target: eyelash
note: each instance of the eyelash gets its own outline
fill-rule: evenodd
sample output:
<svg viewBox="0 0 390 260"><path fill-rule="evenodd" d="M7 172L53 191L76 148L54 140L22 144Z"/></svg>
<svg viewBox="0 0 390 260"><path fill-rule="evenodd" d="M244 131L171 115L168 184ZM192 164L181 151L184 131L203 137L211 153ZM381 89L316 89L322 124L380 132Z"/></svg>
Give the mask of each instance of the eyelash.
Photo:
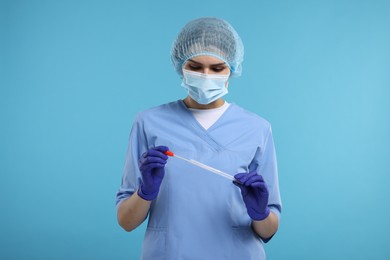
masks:
<svg viewBox="0 0 390 260"><path fill-rule="evenodd" d="M213 68L211 69L215 72L220 72L224 70L226 68L215 67L217 68Z"/></svg>
<svg viewBox="0 0 390 260"><path fill-rule="evenodd" d="M189 65L189 68L194 71L200 70L202 67L199 66ZM210 69L213 70L215 72L220 72L224 70L226 68L220 67L215 67Z"/></svg>

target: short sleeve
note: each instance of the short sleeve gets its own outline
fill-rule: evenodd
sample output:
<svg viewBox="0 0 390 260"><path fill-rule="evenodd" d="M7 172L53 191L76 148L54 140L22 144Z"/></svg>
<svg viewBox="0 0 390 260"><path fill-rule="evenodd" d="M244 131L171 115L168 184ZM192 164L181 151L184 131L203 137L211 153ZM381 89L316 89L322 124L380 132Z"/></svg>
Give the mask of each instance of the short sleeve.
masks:
<svg viewBox="0 0 390 260"><path fill-rule="evenodd" d="M268 190L269 194L269 198L268 205L271 211L275 213L279 220L281 215L282 205L279 187L279 183L277 163L276 155L271 126L270 126L265 136L264 142L257 150L255 157L252 162L250 166L250 170L256 170L258 174L262 175L264 180L267 185ZM269 241L269 239L266 241L265 242Z"/></svg>
<svg viewBox="0 0 390 260"><path fill-rule="evenodd" d="M263 146L259 147L258 152L255 159L257 166L257 170L258 174L262 175L267 185L269 193L269 205L277 209L281 212L282 205L281 200L279 186L278 172L276 155L274 143L271 126L270 126L266 137Z"/></svg>
<svg viewBox="0 0 390 260"><path fill-rule="evenodd" d="M131 196L138 188L141 182L141 176L138 165L138 161L142 154L147 150L147 146L146 139L142 122L141 117L138 115L132 127L130 134L125 160L121 185L116 195L116 206L119 207L120 203Z"/></svg>

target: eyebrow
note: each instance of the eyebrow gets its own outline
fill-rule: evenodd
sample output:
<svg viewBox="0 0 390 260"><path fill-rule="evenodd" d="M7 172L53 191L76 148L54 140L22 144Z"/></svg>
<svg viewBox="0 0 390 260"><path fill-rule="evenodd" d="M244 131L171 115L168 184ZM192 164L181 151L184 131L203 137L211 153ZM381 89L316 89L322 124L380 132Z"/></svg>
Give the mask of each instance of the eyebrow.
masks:
<svg viewBox="0 0 390 260"><path fill-rule="evenodd" d="M219 66L226 65L226 63L224 62L220 63L214 64L211 64L211 66ZM195 61L191 59L187 60L197 64L202 65L204 65L202 63Z"/></svg>

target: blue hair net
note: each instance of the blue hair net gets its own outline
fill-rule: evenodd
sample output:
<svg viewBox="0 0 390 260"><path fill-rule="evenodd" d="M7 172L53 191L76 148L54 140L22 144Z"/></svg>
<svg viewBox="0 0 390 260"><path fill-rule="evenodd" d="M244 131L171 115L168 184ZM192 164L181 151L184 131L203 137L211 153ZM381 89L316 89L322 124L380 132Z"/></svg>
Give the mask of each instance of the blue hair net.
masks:
<svg viewBox="0 0 390 260"><path fill-rule="evenodd" d="M182 66L187 60L197 56L207 55L208 56L213 56L225 62L231 71L231 76L237 76L241 75L244 52L243 44L240 37L231 25L224 20L217 18L207 17L194 20L185 25L177 37L173 44L171 52L171 59L174 67L178 74L182 75Z"/></svg>

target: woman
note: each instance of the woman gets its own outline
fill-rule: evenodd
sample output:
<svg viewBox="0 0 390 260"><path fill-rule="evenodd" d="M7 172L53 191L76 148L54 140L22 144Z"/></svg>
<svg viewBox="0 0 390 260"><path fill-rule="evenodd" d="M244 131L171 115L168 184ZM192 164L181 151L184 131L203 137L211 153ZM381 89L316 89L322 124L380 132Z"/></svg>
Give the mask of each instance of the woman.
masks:
<svg viewBox="0 0 390 260"><path fill-rule="evenodd" d="M187 90L188 96L183 100L176 101L147 110L138 114L131 130L122 183L117 195L118 222L127 231L133 230L149 216L148 225L143 244L142 259L265 259L264 244L277 232L281 209L276 160L270 123L260 117L234 104L230 104L223 100L223 96L227 93L229 77L240 76L243 57L243 46L240 38L232 26L222 19L214 18L200 18L190 22L182 29L174 43L171 54L173 65L182 79L182 86ZM168 149L183 157L190 158L233 175L236 181L232 182L174 157L168 159L166 153Z"/></svg>

